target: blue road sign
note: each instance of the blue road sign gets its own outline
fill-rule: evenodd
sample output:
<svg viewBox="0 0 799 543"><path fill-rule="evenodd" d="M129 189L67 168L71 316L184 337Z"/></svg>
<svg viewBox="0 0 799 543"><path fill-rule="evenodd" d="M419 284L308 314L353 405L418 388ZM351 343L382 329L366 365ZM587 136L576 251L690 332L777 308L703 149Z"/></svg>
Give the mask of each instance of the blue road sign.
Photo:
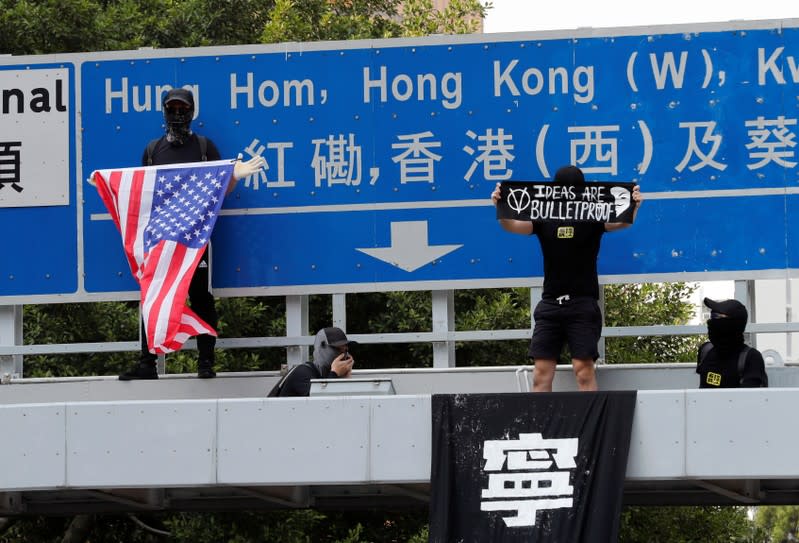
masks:
<svg viewBox="0 0 799 543"><path fill-rule="evenodd" d="M767 270L797 270L795 206L799 191L796 148L799 39L797 28L733 23L653 35L640 28L605 36L587 31L560 37L525 34L490 42L491 36L340 43L333 50L319 44L187 50L125 52L80 65L84 171L140 164L145 143L163 133L160 98L171 86L192 88L198 102L194 130L213 139L225 157L263 155L269 169L243 181L227 199L213 241L213 286L237 292L325 288L343 291L378 289L383 285L512 279L543 275L537 242L501 231L488 198L496 182L507 180L548 180L560 165L577 163L591 180L637 182L647 198L633 228L606 236L600 256L600 274L643 278L666 274L732 272L753 276ZM135 290L117 235L97 196L87 191L83 222L85 246L85 290L91 293Z"/></svg>
<svg viewBox="0 0 799 543"><path fill-rule="evenodd" d="M3 255L0 259L0 297L11 296L55 295L76 292L78 288L78 228L75 171L76 162L75 127L75 69L72 63L46 64L14 64L17 60L9 57L11 64L0 68L0 230L3 234Z"/></svg>

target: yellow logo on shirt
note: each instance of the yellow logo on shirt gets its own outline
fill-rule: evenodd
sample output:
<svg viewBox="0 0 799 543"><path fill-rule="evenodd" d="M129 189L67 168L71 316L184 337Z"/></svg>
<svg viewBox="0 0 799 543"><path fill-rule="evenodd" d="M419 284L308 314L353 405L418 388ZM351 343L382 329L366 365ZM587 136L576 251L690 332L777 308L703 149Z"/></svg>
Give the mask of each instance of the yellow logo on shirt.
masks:
<svg viewBox="0 0 799 543"><path fill-rule="evenodd" d="M713 386L721 386L721 375L717 373L713 372L708 372L706 378L706 384Z"/></svg>
<svg viewBox="0 0 799 543"><path fill-rule="evenodd" d="M574 227L570 226L562 226L557 228L557 238L562 239L569 239L574 237Z"/></svg>

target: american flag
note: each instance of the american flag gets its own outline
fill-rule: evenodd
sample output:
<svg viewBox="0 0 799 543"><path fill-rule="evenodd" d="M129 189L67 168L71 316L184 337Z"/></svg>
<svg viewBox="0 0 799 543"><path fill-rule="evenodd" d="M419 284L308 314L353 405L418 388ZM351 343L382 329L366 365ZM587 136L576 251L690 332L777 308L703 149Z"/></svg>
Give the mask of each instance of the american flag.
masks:
<svg viewBox="0 0 799 543"><path fill-rule="evenodd" d="M140 285L142 314L150 351L159 354L179 350L189 337L200 334L216 335L216 331L196 315L186 304L189 285L195 269L208 243L233 172L231 160L94 171L92 176L99 194L121 234L125 251L132 273Z"/></svg>

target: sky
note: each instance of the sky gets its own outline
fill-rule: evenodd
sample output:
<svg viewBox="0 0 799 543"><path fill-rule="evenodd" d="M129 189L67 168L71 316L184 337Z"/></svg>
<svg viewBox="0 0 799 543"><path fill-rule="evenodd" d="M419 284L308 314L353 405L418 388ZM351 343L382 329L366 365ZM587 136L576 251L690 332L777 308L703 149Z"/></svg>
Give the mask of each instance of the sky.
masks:
<svg viewBox="0 0 799 543"><path fill-rule="evenodd" d="M582 27L595 27L642 26L660 24L676 24L744 20L799 18L799 2L795 0L668 0L661 1L625 0L492 0L493 8L489 9L484 24L484 33L571 29Z"/></svg>
<svg viewBox="0 0 799 543"><path fill-rule="evenodd" d="M719 22L735 20L753 20L799 18L799 0L665 0L661 1L625 0L492 0L493 8L489 9L484 24L484 33L533 31L540 30L564 30L586 27L595 28ZM716 299L733 298L734 286L732 281L702 282L702 288L695 293L693 301L698 311L701 303L701 295ZM693 322L698 321L698 313Z"/></svg>

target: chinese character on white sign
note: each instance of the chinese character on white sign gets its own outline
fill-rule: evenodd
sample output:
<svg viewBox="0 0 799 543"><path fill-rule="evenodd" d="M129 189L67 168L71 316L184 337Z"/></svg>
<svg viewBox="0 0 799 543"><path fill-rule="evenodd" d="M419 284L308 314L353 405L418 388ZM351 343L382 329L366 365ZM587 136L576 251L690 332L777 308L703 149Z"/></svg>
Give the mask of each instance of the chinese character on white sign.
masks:
<svg viewBox="0 0 799 543"><path fill-rule="evenodd" d="M433 138L433 133L429 131L426 132L396 136L400 143L391 144L393 149L404 149L404 152L391 158L394 163L399 162L401 171L400 180L401 184L412 182L426 182L435 183L434 163L441 160L442 156L432 152L430 148L438 148L442 145L440 141L420 141L424 138Z"/></svg>
<svg viewBox="0 0 799 543"><path fill-rule="evenodd" d="M244 150L251 159L257 156L263 156L264 151L268 148L270 150L276 150L277 158L277 166L276 173L277 179L273 180L269 180L266 173L270 168L268 161L265 164L263 168L256 173L245 178L244 186L255 190L259 190L260 185L264 185L268 188L290 188L295 186L295 181L285 179L285 150L293 148L293 142L273 142L269 143L265 146L260 144L259 139L253 139L249 146Z"/></svg>
<svg viewBox="0 0 799 543"><path fill-rule="evenodd" d="M722 135L713 133L716 128L716 121L709 121L705 122L679 122L679 128L689 128L689 143L682 161L674 168L681 173L686 166L693 172L706 166L710 166L720 171L724 171L728 165L717 162L715 158L722 141ZM711 146L707 153L701 149L697 141L696 133L699 128L704 128L704 132L701 142L704 146L710 144ZM687 165L694 154L700 160L689 166Z"/></svg>
<svg viewBox="0 0 799 543"><path fill-rule="evenodd" d="M476 150L468 145L462 149L474 159L464 177L465 181L470 181L478 165L482 163L484 179L488 181L504 181L511 178L513 170L509 168L509 162L513 161L516 157L510 152L514 150L511 133L506 135L503 128L499 128L495 135L492 129L488 129L484 135L478 135L469 129L466 134L469 138L480 142ZM479 150L480 154L474 154Z"/></svg>
<svg viewBox="0 0 799 543"><path fill-rule="evenodd" d="M608 125L604 126L594 126L568 127L568 133L582 133L582 137L571 139L570 150L571 163L580 167L584 173L608 173L616 176L618 168L617 138L605 136L604 132L619 132L619 125ZM583 166L590 162L594 162L596 166Z"/></svg>
<svg viewBox="0 0 799 543"><path fill-rule="evenodd" d="M362 163L361 158L361 145L355 145L355 134L349 133L346 140L343 134L336 136L330 135L325 139L315 139L311 141L315 146L314 155L311 165L314 169L315 175L315 187L321 187L323 181L327 182L328 187L338 184L350 186L358 186L361 182Z"/></svg>
<svg viewBox="0 0 799 543"><path fill-rule="evenodd" d="M746 165L751 170L758 169L763 167L772 161L786 168L793 168L798 163L787 159L794 158L795 134L786 127L797 125L797 119L787 119L783 116L778 116L777 119L767 120L760 115L756 120L746 121L745 126L749 128L748 132L751 142L746 145L751 159L761 159L756 163ZM770 140L770 136L774 136L774 140Z"/></svg>

